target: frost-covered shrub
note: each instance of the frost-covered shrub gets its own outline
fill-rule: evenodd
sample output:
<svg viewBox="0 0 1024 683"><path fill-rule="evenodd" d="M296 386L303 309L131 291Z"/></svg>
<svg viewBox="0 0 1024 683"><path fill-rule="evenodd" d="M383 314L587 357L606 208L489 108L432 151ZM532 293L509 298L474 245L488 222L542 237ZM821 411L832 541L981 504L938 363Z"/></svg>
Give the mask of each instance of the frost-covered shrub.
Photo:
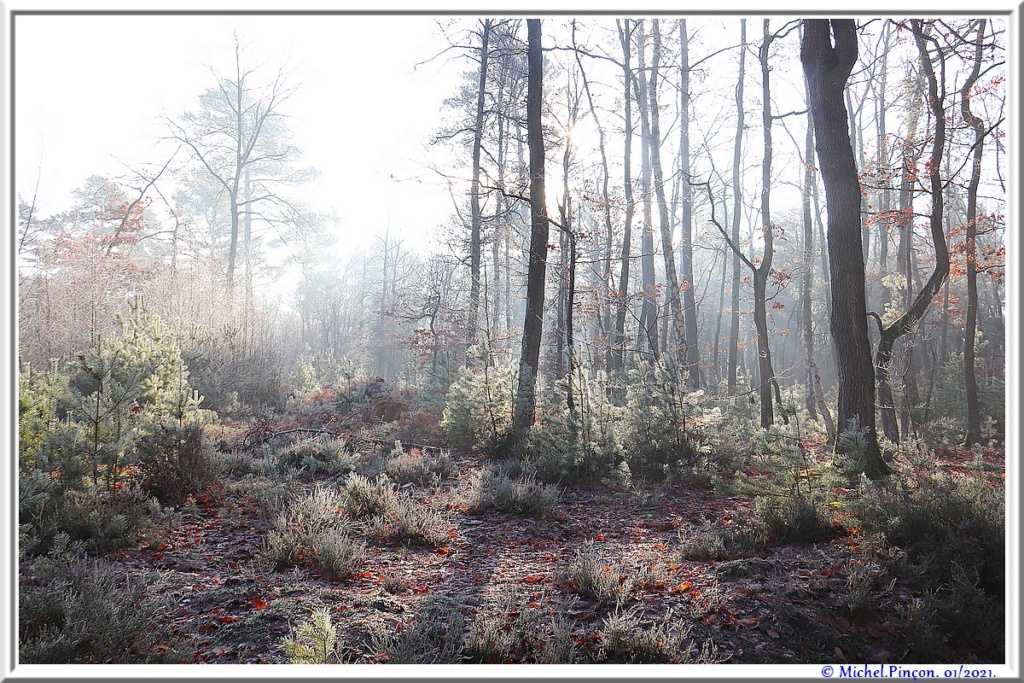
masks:
<svg viewBox="0 0 1024 683"><path fill-rule="evenodd" d="M622 443L627 444L626 457L633 473L663 472L665 467L683 464L693 465L712 449L707 435L721 419L721 409L705 407L703 391L691 391L686 387L687 374L670 359L663 359L651 365L643 364L629 371L625 424Z"/></svg>
<svg viewBox="0 0 1024 683"><path fill-rule="evenodd" d="M341 439L333 438L327 435L322 435L316 438L297 441L290 444L278 452L276 459L278 469L287 472L299 471L305 477L328 476L354 471L357 459Z"/></svg>
<svg viewBox="0 0 1024 683"><path fill-rule="evenodd" d="M498 367L485 367L479 370L464 370L450 386L441 424L452 446L477 450L490 450L505 439L511 430L515 387L517 372L513 365Z"/></svg>
<svg viewBox="0 0 1024 683"><path fill-rule="evenodd" d="M424 453L417 449L406 452L400 441L396 441L395 446L390 455L384 470L388 477L399 484L414 483L422 485L435 481L439 481L450 476L455 468L454 462L449 454L443 450L435 453Z"/></svg>
<svg viewBox="0 0 1024 683"><path fill-rule="evenodd" d="M545 406L541 417L530 432L526 452L536 476L543 481L555 483L565 481L598 480L609 475L623 459L619 427L626 412L611 402L606 373L602 372L590 379L585 369L576 366L574 373L573 392L574 406L571 411L565 402L558 406ZM568 377L556 383L557 396L564 396L568 389Z"/></svg>

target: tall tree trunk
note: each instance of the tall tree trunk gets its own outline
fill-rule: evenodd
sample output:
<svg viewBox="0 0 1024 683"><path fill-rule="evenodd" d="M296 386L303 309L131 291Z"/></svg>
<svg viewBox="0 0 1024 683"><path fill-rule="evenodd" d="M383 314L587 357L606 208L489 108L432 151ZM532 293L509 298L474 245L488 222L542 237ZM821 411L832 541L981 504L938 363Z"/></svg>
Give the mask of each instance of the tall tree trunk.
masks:
<svg viewBox="0 0 1024 683"><path fill-rule="evenodd" d="M889 289L885 284L888 272L889 232L891 223L892 175L888 155L889 149L886 124L887 100L886 86L891 32L888 22L882 24L883 40L881 70L876 101L877 169L878 179L883 185L878 216L882 217L878 224L880 281L882 285L880 293L880 308L884 309L890 302Z"/></svg>
<svg viewBox="0 0 1024 683"><path fill-rule="evenodd" d="M689 182L690 170L690 149L689 116L690 99L689 84L690 70L686 19L679 19L680 50L680 168L681 172L680 187L682 206L680 248L680 271L686 346L686 364L690 385L694 389L699 388L702 382L700 375L700 346L698 336L695 284L693 270L692 227L692 193Z"/></svg>
<svg viewBox="0 0 1024 683"><path fill-rule="evenodd" d="M648 91L650 116L648 142L650 146L650 156L654 182L654 187L658 208L663 256L668 290L666 294L671 313L671 320L676 343L680 345L680 358L686 358L685 350L689 342L683 335L684 325L680 286L675 265L672 232L665 191L665 184L660 152L660 117L657 91L661 52L660 21L654 18L652 28L653 34L652 61Z"/></svg>
<svg viewBox="0 0 1024 683"><path fill-rule="evenodd" d="M773 155L772 124L768 54L773 38L769 31L769 19L763 22L763 40L759 52L762 77L762 117L764 144L764 155L762 165L761 214L764 245L762 260L753 273L754 297L754 320L757 333L761 427L766 429L774 423L774 413L772 403L772 389L774 388L781 407L781 399L773 368L767 321L767 283L771 271L774 252L772 215L770 207L771 185L771 172Z"/></svg>
<svg viewBox="0 0 1024 683"><path fill-rule="evenodd" d="M979 18L973 68L961 91L961 112L965 122L974 130L975 140L971 176L968 187L965 246L967 289L967 301L964 346L964 367L966 402L967 426L964 442L968 446L981 442L981 419L975 361L976 356L975 339L977 328L978 294L977 271L977 253L976 244L980 217L977 207L977 198L981 172L985 125L981 118L972 112L970 104L972 88L979 78L982 59L986 20Z"/></svg>
<svg viewBox="0 0 1024 683"><path fill-rule="evenodd" d="M735 95L737 110L737 123L733 154L733 198L732 239L734 246L739 244L742 203L741 180L742 143L744 126L744 104L743 99L746 47L746 19L740 19L741 39L739 69ZM737 390L737 376L739 344L740 261L740 255L738 251L734 251L732 262L732 273L730 339L728 353L728 394L735 394Z"/></svg>
<svg viewBox="0 0 1024 683"><path fill-rule="evenodd" d="M508 238L507 202L503 194L497 193L491 244L493 293L494 301L490 326L496 330L501 328L503 302L502 297L503 289L500 276L502 245ZM501 70L502 74L498 84L496 107L499 112L497 119L497 159L498 187L505 187L505 166L508 147L506 117L501 113L505 103L505 76L508 68Z"/></svg>
<svg viewBox="0 0 1024 683"><path fill-rule="evenodd" d="M817 156L825 188L828 217L828 247L832 286L831 331L837 350L837 363L839 372L838 427L843 430L852 428L862 430L866 475L877 478L888 474L891 470L882 458L875 427L874 378L867 324L864 263L861 258L860 189L849 133L843 91L857 58L857 34L854 20L817 20L805 20L801 56L810 96L809 102L815 130ZM846 439L836 439L837 452L844 454L853 447Z"/></svg>
<svg viewBox="0 0 1024 683"><path fill-rule="evenodd" d="M480 62L472 154L472 173L470 195L470 277L470 307L467 328L467 344L472 345L477 343L479 318L481 275L481 234L482 222L480 194L481 155L484 120L489 41L492 24L490 20L483 20L481 24Z"/></svg>
<svg viewBox="0 0 1024 683"><path fill-rule="evenodd" d="M595 256L602 261L600 282L601 296L598 310L600 318L600 331L608 347L603 359L606 369L610 369L614 366L613 357L613 337L611 308L613 224L612 219L610 189L610 174L606 148L606 138L605 131L598 116L591 90L579 51L574 51L575 56L588 100L589 110L598 132L598 143L602 172L602 189L603 219L605 231L606 252L602 254L598 248ZM573 35L575 47L575 32Z"/></svg>
<svg viewBox="0 0 1024 683"><path fill-rule="evenodd" d="M617 23L620 41L623 50L624 116L624 153L623 160L625 212L623 237L620 262L615 328L613 344L613 368L620 371L624 365L623 356L626 342L625 335L625 320L629 302L629 287L632 229L632 223L635 210L635 201L632 187L631 166L632 142L632 83L631 56L632 30L629 25L631 20L625 19L621 24Z"/></svg>
<svg viewBox="0 0 1024 683"><path fill-rule="evenodd" d="M812 197L814 173L813 161L814 149L814 129L812 116L808 111L808 117L804 151L804 171L802 199L803 241L803 276L801 298L801 330L805 354L806 376L806 403L809 414L813 417L820 413L825 424L829 440L834 442L836 435L836 428L822 391L819 373L814 354L813 312L812 308L814 271L814 229L812 215Z"/></svg>
<svg viewBox="0 0 1024 683"><path fill-rule="evenodd" d="M939 291L949 272L949 255L943 228L943 210L944 204L940 171L945 143L945 92L939 92L939 82L927 46L928 38L919 20L911 20L911 25L920 55L922 68L928 84L928 99L935 126L931 157L928 164L932 205L929 221L935 254L935 267L924 287L918 292L913 302L903 314L887 325L882 324L881 318L875 316L881 334L875 356L880 408L884 433L889 440L898 441L899 435L891 386L891 364L895 342L901 337L913 330L924 316L932 300ZM944 57L941 51L937 51L943 84L945 77Z"/></svg>
<svg viewBox="0 0 1024 683"><path fill-rule="evenodd" d="M658 342L657 323L657 300L658 296L655 279L653 222L652 218L651 171L650 149L651 149L648 108L647 81L643 76L646 71L645 51L646 47L646 36L642 20L639 20L637 32L637 51L640 76L634 79L638 109L641 119L641 187L643 220L641 242L642 303L641 309L637 351L642 352L643 346L649 348L652 358L657 361L660 355Z"/></svg>
<svg viewBox="0 0 1024 683"><path fill-rule="evenodd" d="M543 328L544 296L549 225L545 201L544 147L542 122L543 66L541 19L527 19L528 43L527 129L530 165L531 240L527 281L527 298L513 427L513 439L520 442L534 423L536 402L536 379Z"/></svg>

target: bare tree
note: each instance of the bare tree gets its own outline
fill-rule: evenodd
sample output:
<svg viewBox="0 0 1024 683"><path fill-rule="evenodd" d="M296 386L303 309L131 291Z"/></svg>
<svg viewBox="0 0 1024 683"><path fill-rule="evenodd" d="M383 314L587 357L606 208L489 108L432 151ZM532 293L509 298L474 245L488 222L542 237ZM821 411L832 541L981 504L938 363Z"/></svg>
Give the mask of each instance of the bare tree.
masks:
<svg viewBox="0 0 1024 683"><path fill-rule="evenodd" d="M627 19L616 23L623 56L622 67L623 71L624 143L623 161L625 212L617 297L617 305L612 358L612 367L618 370L623 369L623 356L625 345L625 320L629 302L629 288L631 252L632 224L635 208L635 200L632 187L631 166L633 132L632 111L632 85L631 48L633 31L636 30L636 24Z"/></svg>
<svg viewBox="0 0 1024 683"><path fill-rule="evenodd" d="M971 110L971 91L980 76L986 26L986 19L977 19L977 37L974 46L974 61L972 70L961 90L961 113L964 120L974 131L974 150L967 198L966 245L966 276L968 289L964 344L964 366L966 401L967 427L964 441L968 446L981 442L981 421L977 379L975 366L978 299L977 264L978 253L977 249L978 223L981 219L977 207L977 199L982 167L982 158L986 127L984 121Z"/></svg>
<svg viewBox="0 0 1024 683"><path fill-rule="evenodd" d="M935 265L932 274L904 313L885 326L879 315L872 314L878 325L880 336L875 355L875 363L879 395L879 405L884 435L891 441L898 442L900 437L891 387L891 363L895 341L913 330L924 316L933 298L937 295L949 273L949 254L943 227L944 198L942 178L940 172L946 140L945 85L945 58L941 49L935 50L940 72L937 76L928 45L933 41L920 20L911 20L910 24L920 55L922 69L928 85L928 101L934 123L931 156L928 163L928 171L932 205L929 218L930 231L935 251Z"/></svg>
<svg viewBox="0 0 1024 683"><path fill-rule="evenodd" d="M660 144L661 140L658 94L658 83L661 55L661 40L660 23L658 19L654 19L652 29L652 61L648 86L649 106L649 123L647 119L645 109L641 106L641 115L644 126L648 131L647 138L649 146L655 193L658 207L665 273L668 285L667 298L676 339L680 349L680 358L687 358L686 348L689 343L695 344L696 340L689 340L684 337L685 329L681 296L681 289L675 265L671 225L665 191L665 180L661 160Z"/></svg>
<svg viewBox="0 0 1024 683"><path fill-rule="evenodd" d="M234 39L234 74L227 76L213 72L218 84L200 97L201 108L198 113L186 113L179 122L166 117L171 136L186 146L206 171L225 192L229 204L230 234L227 262L226 289L229 302L233 302L239 240L245 217L253 213L257 204L273 205L276 209L262 214L271 221L271 213L294 214L293 207L272 186L284 182L296 182L309 177L308 173L295 173L286 167L298 153L285 139L280 107L297 89L289 83L283 68L278 70L268 83L257 82L259 68L245 65L242 46L236 33ZM247 171L251 179L247 192L246 186Z"/></svg>
<svg viewBox="0 0 1024 683"><path fill-rule="evenodd" d="M680 19L678 23L680 42L680 100L679 104L680 134L680 146L679 157L681 168L680 188L682 204L680 248L680 271L684 324L684 337L686 341L686 366L691 387L697 388L701 385L700 366L700 346L698 342L697 309L693 268L692 221L692 199L689 181L690 171L690 78L689 45L686 19Z"/></svg>
<svg viewBox="0 0 1024 683"><path fill-rule="evenodd" d="M746 47L746 19L740 19L741 40L739 66L735 95L737 114L737 122L733 154L733 186L732 243L738 245L740 228L742 205L741 180L741 160L745 110L743 100ZM728 356L728 374L727 387L730 394L737 393L737 376L739 345L740 266L741 254L734 250L732 262L730 337Z"/></svg>

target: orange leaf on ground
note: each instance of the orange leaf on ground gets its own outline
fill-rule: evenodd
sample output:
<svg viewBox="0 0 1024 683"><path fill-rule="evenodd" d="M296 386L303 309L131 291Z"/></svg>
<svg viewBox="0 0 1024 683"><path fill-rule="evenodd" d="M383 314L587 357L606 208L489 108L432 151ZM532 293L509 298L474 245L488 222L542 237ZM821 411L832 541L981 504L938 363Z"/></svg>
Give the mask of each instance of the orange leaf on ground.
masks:
<svg viewBox="0 0 1024 683"><path fill-rule="evenodd" d="M251 600L251 601L254 606L255 610L261 610L266 609L269 605L269 603L259 598L255 598Z"/></svg>

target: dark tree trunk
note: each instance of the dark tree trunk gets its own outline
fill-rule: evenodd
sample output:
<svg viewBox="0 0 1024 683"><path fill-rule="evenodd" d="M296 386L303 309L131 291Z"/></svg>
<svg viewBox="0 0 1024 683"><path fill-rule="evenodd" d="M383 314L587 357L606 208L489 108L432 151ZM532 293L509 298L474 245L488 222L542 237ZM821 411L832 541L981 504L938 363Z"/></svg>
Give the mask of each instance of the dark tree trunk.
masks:
<svg viewBox="0 0 1024 683"><path fill-rule="evenodd" d="M929 219L930 229L935 251L935 267L930 277L906 311L890 324L883 326L879 317L875 316L880 328L880 337L875 356L880 408L884 432L888 440L899 441L896 413L891 388L891 365L895 343L899 338L912 331L924 316L933 298L937 295L949 273L949 255L943 228L943 215L944 203L940 171L945 143L945 121L944 92L940 93L938 82L927 46L928 39L919 20L911 20L911 25L920 55L922 68L928 84L928 98L935 125L931 156L928 165L932 205ZM941 51L937 51L940 68L944 73L944 58Z"/></svg>
<svg viewBox="0 0 1024 683"><path fill-rule="evenodd" d="M813 163L814 130L812 117L808 111L808 118L804 152L804 169L802 208L803 234L803 267L801 327L805 353L806 373L806 399L808 412L813 417L820 413L825 424L829 440L834 442L836 435L836 428L830 411L824 399L818 368L815 361L813 324L814 320L812 307L814 268L814 229L812 217L812 199L814 172Z"/></svg>
<svg viewBox="0 0 1024 683"><path fill-rule="evenodd" d="M767 322L767 283L771 271L774 253L772 214L770 208L771 186L771 172L773 156L772 123L768 54L773 37L769 32L769 19L763 22L763 40L759 52L762 76L762 116L764 147L764 155L762 165L761 214L764 245L762 260L753 273L754 297L754 319L757 335L761 428L766 429L774 423L774 412L772 402L773 387L781 408L780 392L774 374Z"/></svg>
<svg viewBox="0 0 1024 683"><path fill-rule="evenodd" d="M843 90L857 58L857 34L854 20L817 20L804 21L805 30L801 50L801 59L807 80L820 169L825 187L828 218L828 247L832 286L831 331L836 346L839 377L838 413L839 430L859 429L864 431L865 471L869 477L882 477L891 471L882 458L875 427L874 378L867 324L864 263L861 258L860 189L849 133ZM847 441L837 439L837 451L842 454L850 447Z"/></svg>
<svg viewBox="0 0 1024 683"><path fill-rule="evenodd" d="M981 172L983 146L985 134L985 125L981 118L972 113L970 105L971 91L980 74L986 20L979 18L973 68L961 91L961 112L966 123L973 128L975 135L975 144L972 162L972 171L968 189L965 245L967 288L967 302L964 345L964 362L967 426L964 442L968 446L981 442L981 420L975 362L976 353L975 342L977 327L978 297L976 246L979 216L977 206L977 198Z"/></svg>
<svg viewBox="0 0 1024 683"><path fill-rule="evenodd" d="M528 72L527 129L530 169L531 238L527 283L527 299L513 428L513 438L517 441L523 439L534 422L536 402L536 379L543 328L544 296L549 224L544 198L545 194L544 150L542 120L543 70L543 57L541 43L541 19L528 19Z"/></svg>
<svg viewBox="0 0 1024 683"><path fill-rule="evenodd" d="M732 241L734 245L739 245L739 239L742 205L741 182L741 158L744 123L744 107L743 98L746 46L746 20L741 18L741 40L739 70L735 94L737 110L737 126L734 144L733 167L733 196ZM735 394L737 390L737 376L739 345L740 262L740 253L734 250L732 262L732 279L731 302L730 337L728 353L728 378L727 385L729 394Z"/></svg>

